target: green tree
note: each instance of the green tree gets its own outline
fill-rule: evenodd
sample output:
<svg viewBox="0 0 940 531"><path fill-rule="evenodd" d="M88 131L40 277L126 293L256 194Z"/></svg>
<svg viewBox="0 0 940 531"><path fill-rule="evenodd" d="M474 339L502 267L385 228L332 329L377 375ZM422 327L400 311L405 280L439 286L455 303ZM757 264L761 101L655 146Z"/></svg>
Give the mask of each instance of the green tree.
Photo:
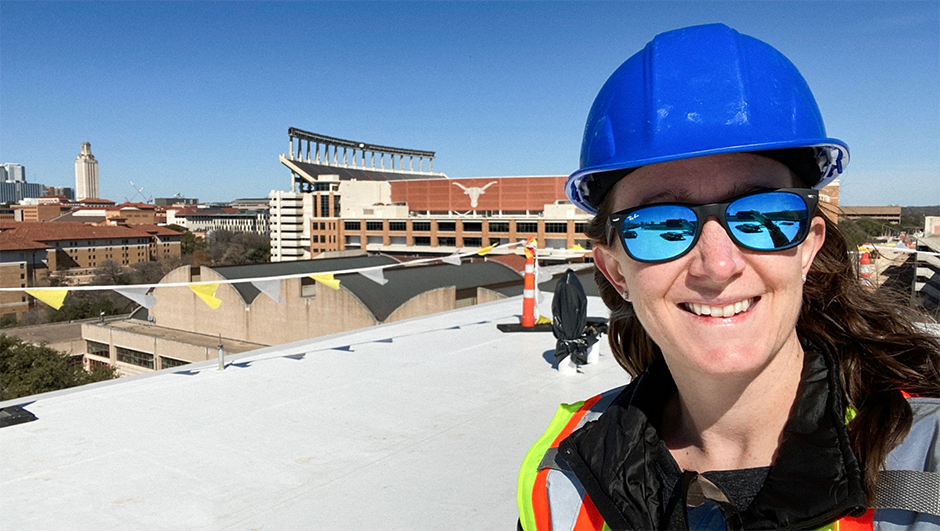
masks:
<svg viewBox="0 0 940 531"><path fill-rule="evenodd" d="M0 328L6 328L13 327L17 325L17 319L16 314L5 314L0 317Z"/></svg>
<svg viewBox="0 0 940 531"><path fill-rule="evenodd" d="M29 395L62 389L99 381L115 378L115 371L109 367L98 367L91 372L85 371L81 365L75 362L68 356L45 346L36 346L25 342L18 338L0 334L0 400L7 400Z"/></svg>
<svg viewBox="0 0 940 531"><path fill-rule="evenodd" d="M190 232L186 232L181 235L181 254L186 255L192 255L196 249L196 236Z"/></svg>

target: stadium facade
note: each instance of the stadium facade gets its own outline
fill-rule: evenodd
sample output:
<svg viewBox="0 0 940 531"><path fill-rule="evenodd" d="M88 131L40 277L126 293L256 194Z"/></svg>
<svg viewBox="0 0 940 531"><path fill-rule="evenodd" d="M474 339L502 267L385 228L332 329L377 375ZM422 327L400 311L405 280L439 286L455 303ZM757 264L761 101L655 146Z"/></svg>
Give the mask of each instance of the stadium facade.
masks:
<svg viewBox="0 0 940 531"><path fill-rule="evenodd" d="M454 179L433 170L434 152L383 146L335 138L290 128L289 153L279 159L291 172L291 191L271 191L270 198L272 261L300 260L335 251L357 250L395 254L444 255L535 236L546 258L566 259L580 257L590 245L582 230L589 217L564 198L564 176L478 177Z"/></svg>

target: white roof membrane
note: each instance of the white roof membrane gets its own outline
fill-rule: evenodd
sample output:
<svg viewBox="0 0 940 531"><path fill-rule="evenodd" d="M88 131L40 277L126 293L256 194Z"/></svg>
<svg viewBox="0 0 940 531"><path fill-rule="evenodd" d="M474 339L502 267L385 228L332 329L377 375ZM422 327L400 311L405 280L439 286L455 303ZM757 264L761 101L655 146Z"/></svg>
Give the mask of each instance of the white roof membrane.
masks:
<svg viewBox="0 0 940 531"><path fill-rule="evenodd" d="M522 309L521 296L463 309L247 353L230 358L223 372L215 361L0 404L24 404L39 420L0 429L0 529L175 529L249 530L266 529L512 529L516 519L516 477L523 455L550 422L558 403L583 399L628 382L602 337L599 363L582 367L582 373L566 376L551 367L555 338L549 333L501 333L496 323L517 323ZM589 316L608 315L598 298L589 298ZM546 294L541 313L550 316L551 294Z"/></svg>

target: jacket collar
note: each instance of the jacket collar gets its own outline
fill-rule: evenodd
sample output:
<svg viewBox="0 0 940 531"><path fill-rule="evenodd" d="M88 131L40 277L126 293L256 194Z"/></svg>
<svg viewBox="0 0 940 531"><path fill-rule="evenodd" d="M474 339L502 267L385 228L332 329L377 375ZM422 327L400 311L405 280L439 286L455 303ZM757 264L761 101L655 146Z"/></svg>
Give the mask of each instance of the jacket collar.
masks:
<svg viewBox="0 0 940 531"><path fill-rule="evenodd" d="M858 514L866 508L859 464L850 447L844 417L845 409L834 358L829 351L806 348L798 395L783 431L775 460L761 490L741 517L745 529L790 528L812 529L849 514ZM666 399L675 391L675 383L661 357L624 390L599 419L576 431L559 445L560 454L581 482L611 529L664 529L674 520L674 511L685 511L684 495L670 498L675 485L665 484L658 463L669 462L676 466L656 428Z"/></svg>

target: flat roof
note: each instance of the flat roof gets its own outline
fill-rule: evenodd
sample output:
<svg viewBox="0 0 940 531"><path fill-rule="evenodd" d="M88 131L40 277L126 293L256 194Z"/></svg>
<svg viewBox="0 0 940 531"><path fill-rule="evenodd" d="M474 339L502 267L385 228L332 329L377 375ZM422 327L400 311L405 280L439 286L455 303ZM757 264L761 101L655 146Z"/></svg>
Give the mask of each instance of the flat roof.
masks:
<svg viewBox="0 0 940 531"><path fill-rule="evenodd" d="M138 376L0 403L0 407L20 404L38 417L36 421L0 428L0 528L24 530L67 529L389 529L513 529L517 516L515 495L517 470L527 449L547 427L559 403L581 400L629 381L602 340L599 363L583 367L581 374L563 375L551 366L555 341L551 333L501 333L497 323L518 323L522 297L509 299L232 356L223 372L214 360ZM607 316L599 298L589 298L589 316ZM551 294L546 293L540 309L550 316Z"/></svg>

